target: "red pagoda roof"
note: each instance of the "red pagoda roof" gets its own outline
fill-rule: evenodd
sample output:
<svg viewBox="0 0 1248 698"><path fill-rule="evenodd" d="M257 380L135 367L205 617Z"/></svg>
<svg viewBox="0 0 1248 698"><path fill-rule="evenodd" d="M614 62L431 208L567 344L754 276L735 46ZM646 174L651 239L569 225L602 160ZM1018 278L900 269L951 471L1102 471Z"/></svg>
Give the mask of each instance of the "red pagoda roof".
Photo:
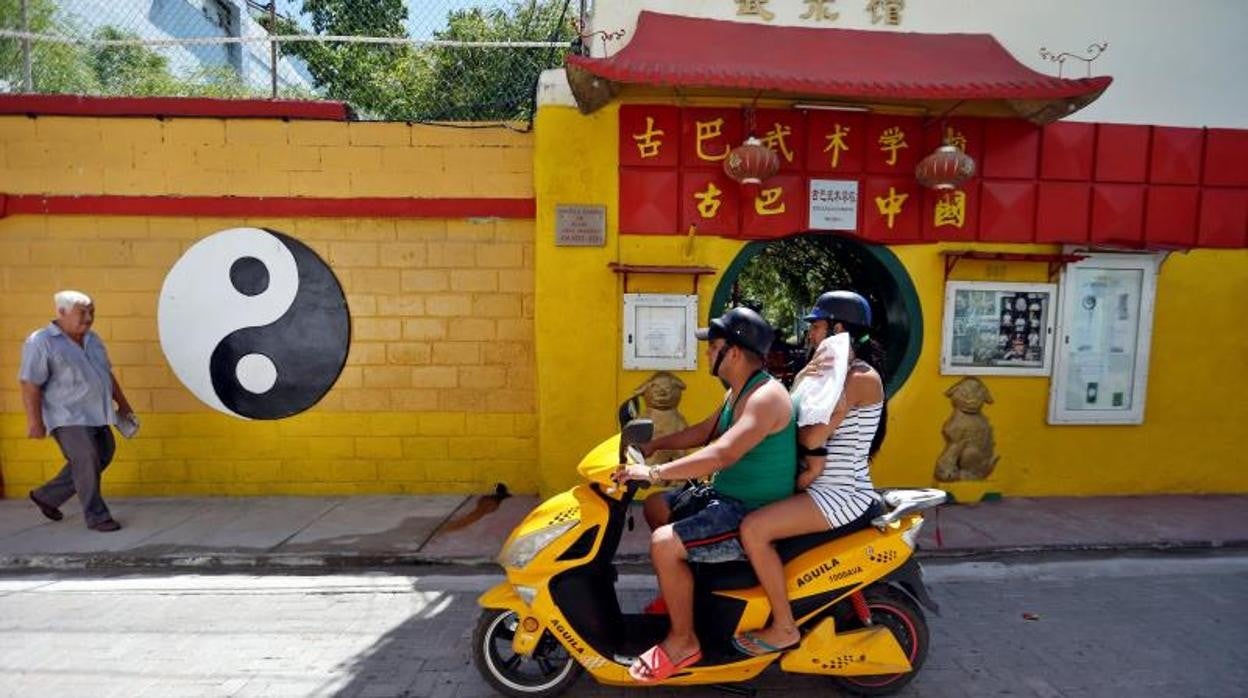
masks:
<svg viewBox="0 0 1248 698"><path fill-rule="evenodd" d="M1044 75L1021 64L989 34L932 34L776 26L678 16L642 11L632 40L612 57L596 58L572 55L567 58L570 82L583 110L591 111L606 102L596 77L613 83L780 93L862 103L947 103L944 108L960 103L958 113L1025 117L1040 123L1058 119L1094 101L1112 82L1111 76L1066 79Z"/></svg>

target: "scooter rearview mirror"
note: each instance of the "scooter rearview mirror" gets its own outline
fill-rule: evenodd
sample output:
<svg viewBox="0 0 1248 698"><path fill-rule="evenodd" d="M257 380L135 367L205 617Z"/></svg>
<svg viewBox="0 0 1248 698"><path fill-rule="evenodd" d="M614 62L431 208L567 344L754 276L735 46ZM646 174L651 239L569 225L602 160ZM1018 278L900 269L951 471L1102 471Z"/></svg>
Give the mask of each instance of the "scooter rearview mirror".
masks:
<svg viewBox="0 0 1248 698"><path fill-rule="evenodd" d="M625 453L628 447L651 440L654 432L654 425L651 419L633 419L622 427L620 441L620 462L624 462Z"/></svg>
<svg viewBox="0 0 1248 698"><path fill-rule="evenodd" d="M626 446L630 446L646 442L653 439L654 425L651 419L634 419L627 423L623 428L621 434L621 443Z"/></svg>

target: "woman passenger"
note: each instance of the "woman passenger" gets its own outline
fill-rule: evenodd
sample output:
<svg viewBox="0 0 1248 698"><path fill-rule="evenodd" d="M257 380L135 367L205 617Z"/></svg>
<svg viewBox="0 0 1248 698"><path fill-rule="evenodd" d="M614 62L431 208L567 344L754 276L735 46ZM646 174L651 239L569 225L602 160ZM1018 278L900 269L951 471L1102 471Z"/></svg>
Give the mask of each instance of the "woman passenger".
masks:
<svg viewBox="0 0 1248 698"><path fill-rule="evenodd" d="M869 459L879 448L885 432L885 394L878 368L883 358L879 344L870 338L871 312L868 302L859 294L849 291L832 291L821 295L806 320L810 325L808 340L813 350L827 337L847 331L851 340L847 375L841 397L827 424L814 424L799 428L799 452L805 468L798 473L797 495L750 512L740 526L740 539L772 608L772 622L768 627L736 636L732 642L744 654L757 655L781 651L798 644L801 638L788 600L782 563L774 545L775 540L832 529L843 529L845 534L865 527L880 511L879 497L870 478ZM797 375L794 385L823 369L818 355Z"/></svg>

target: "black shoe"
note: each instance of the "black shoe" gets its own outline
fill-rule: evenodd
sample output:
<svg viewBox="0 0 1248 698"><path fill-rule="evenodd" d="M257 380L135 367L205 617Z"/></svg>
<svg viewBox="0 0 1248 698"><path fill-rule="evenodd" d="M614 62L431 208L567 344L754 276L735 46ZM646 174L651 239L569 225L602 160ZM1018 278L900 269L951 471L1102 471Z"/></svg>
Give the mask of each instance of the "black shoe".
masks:
<svg viewBox="0 0 1248 698"><path fill-rule="evenodd" d="M57 508L44 503L37 498L33 490L29 492L29 498L39 509L45 517L53 521L59 521L63 519L63 514Z"/></svg>
<svg viewBox="0 0 1248 698"><path fill-rule="evenodd" d="M89 529L100 532L111 532L121 530L121 525L111 518L89 526L88 527Z"/></svg>

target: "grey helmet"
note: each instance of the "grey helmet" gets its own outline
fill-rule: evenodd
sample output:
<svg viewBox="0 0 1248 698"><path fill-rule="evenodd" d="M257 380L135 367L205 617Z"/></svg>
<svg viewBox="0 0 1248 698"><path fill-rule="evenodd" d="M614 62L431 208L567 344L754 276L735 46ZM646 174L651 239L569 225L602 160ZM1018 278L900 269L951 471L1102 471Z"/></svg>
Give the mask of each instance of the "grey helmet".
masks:
<svg viewBox="0 0 1248 698"><path fill-rule="evenodd" d="M867 300L859 294L851 291L838 290L824 293L820 295L811 311L803 318L808 323L817 320L824 320L830 324L837 322L865 329L872 326L872 314L870 306Z"/></svg>

